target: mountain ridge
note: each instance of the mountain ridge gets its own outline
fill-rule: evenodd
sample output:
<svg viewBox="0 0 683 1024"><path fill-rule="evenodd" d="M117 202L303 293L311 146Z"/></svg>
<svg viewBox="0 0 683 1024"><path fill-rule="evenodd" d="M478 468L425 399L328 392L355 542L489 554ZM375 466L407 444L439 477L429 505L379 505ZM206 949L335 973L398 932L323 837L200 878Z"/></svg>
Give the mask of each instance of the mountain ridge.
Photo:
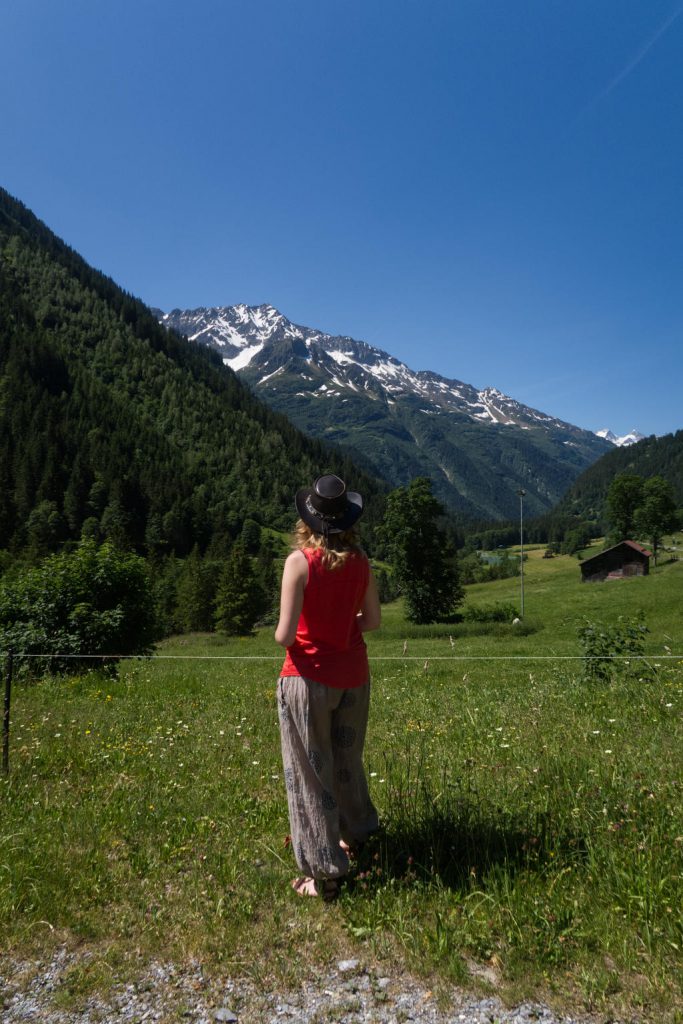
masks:
<svg viewBox="0 0 683 1024"><path fill-rule="evenodd" d="M448 402L448 389L456 392L461 400L460 410L477 418L510 425L524 423L530 416L538 423L556 423L574 430L582 429L518 402L492 386L480 389L454 378L448 378L433 370L412 370L404 363L384 350L346 335L332 335L320 330L295 324L268 303L254 307L239 304L225 307L200 307L194 310L173 309L169 314L153 308L161 322L185 334L190 341L199 341L213 346L222 354L224 363L236 371L244 370L250 365L264 365L258 358L267 343L300 339L308 345L316 343L329 353L339 366L356 361L349 354L374 357L374 370L378 377L397 377L397 383L384 385L387 391L400 390L400 377L404 384L422 385L425 392L432 388L431 398L456 408L458 403ZM512 416L515 408L529 414L516 420ZM615 436L607 430L604 435L608 441ZM235 321L244 326L242 330L235 328ZM189 325L200 329L188 331ZM266 383L262 377L258 383Z"/></svg>
<svg viewBox="0 0 683 1024"><path fill-rule="evenodd" d="M386 351L352 338L295 324L268 303L253 307L241 305L155 312L161 322L198 343L209 344L257 393L306 432L360 452L379 475L394 483L406 483L415 475L429 475L440 498L455 511L472 518L504 519L516 513L519 488L527 491L531 514L546 512L582 471L612 447L608 440L514 400L494 387L480 389L430 370L414 371Z"/></svg>

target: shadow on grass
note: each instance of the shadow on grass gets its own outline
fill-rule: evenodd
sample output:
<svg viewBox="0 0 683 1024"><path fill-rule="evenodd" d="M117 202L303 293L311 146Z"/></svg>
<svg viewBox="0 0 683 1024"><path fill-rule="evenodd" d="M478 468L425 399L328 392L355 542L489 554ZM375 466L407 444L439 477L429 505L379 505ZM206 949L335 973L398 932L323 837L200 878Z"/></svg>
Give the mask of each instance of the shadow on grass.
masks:
<svg viewBox="0 0 683 1024"><path fill-rule="evenodd" d="M560 865L584 860L587 852L586 838L578 832L568 832L556 824L550 812L520 812L483 803L475 794L464 793L458 787L446 784L437 791L429 784L421 782L411 788L391 786L382 829L367 844L358 859L356 876L365 879L391 878L439 884L457 890L479 883L495 869L501 869L510 876L521 870L542 870L551 862L555 869Z"/></svg>

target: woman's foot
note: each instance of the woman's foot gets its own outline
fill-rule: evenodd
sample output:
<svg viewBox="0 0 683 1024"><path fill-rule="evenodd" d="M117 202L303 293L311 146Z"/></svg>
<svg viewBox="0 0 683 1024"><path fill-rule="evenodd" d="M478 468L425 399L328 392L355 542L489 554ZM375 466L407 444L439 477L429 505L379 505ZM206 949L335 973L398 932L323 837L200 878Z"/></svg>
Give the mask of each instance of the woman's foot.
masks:
<svg viewBox="0 0 683 1024"><path fill-rule="evenodd" d="M319 896L315 878L302 876L292 880L291 886L296 893L301 896Z"/></svg>
<svg viewBox="0 0 683 1024"><path fill-rule="evenodd" d="M325 902L331 902L336 899L339 894L340 888L340 879L325 879L317 880L311 877L304 876L292 879L291 886L295 893L300 896L321 896Z"/></svg>

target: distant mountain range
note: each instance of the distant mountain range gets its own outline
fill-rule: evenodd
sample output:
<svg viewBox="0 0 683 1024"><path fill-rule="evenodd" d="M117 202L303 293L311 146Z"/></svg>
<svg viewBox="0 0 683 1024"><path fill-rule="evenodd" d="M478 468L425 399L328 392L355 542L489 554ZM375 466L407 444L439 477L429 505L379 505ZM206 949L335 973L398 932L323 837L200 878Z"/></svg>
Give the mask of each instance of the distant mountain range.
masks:
<svg viewBox="0 0 683 1024"><path fill-rule="evenodd" d="M385 351L349 337L332 335L293 323L273 306L235 306L154 312L160 322L195 341L218 349L225 363L240 374L258 395L308 433L348 449L369 468L393 484L403 484L419 474L432 478L436 492L448 506L471 519L506 519L518 514L518 490L525 489L528 514L542 513L554 505L578 475L622 439L597 435L520 403L492 387L480 389L426 370L415 371Z"/></svg>
<svg viewBox="0 0 683 1024"><path fill-rule="evenodd" d="M617 447L624 447L629 446L643 440L645 436L634 429L625 435L618 437L610 430L606 428L596 432L598 436L603 438Z"/></svg>

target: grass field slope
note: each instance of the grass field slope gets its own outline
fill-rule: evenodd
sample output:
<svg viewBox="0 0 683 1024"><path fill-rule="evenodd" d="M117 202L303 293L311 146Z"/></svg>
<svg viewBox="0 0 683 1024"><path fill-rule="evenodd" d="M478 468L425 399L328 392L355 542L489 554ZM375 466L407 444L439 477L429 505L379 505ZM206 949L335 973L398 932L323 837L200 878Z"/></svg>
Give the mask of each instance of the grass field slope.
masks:
<svg viewBox="0 0 683 1024"><path fill-rule="evenodd" d="M155 660L127 662L114 677L94 675L15 686L10 775L0 782L0 933L3 952L16 955L66 942L92 951L91 959L54 994L68 1007L117 978L133 978L139 958L201 959L206 972L219 976L249 974L257 985L297 984L309 966L358 955L407 972L419 972L444 993L450 984L492 987L507 1001L540 996L554 1005L595 1012L601 1020L680 1021L683 1010L680 963L683 935L683 824L681 820L683 655L680 621L683 562L669 561L644 578L581 585L578 561L532 550L525 568L525 621L517 625L465 622L449 626L407 626L399 602L385 608L384 625L370 641L374 692L366 753L371 787L384 824L336 905L295 898L287 883L296 870L287 842L288 824L277 727L275 682L281 656L269 631L229 643L209 634L166 641ZM587 677L576 632L584 621L608 627L641 614L647 626L644 659L611 661L612 669L600 683ZM519 578L467 588L467 606L519 601Z"/></svg>

